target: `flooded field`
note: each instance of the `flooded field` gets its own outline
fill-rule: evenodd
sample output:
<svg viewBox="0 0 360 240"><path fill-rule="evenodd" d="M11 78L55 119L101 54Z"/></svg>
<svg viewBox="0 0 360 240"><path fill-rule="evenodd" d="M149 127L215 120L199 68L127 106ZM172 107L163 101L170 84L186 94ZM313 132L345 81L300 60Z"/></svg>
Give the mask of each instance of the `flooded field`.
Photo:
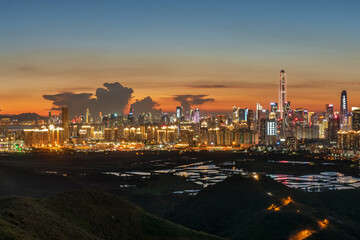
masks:
<svg viewBox="0 0 360 240"><path fill-rule="evenodd" d="M247 171L237 167L236 161L230 161L219 163L215 163L212 161L202 161L189 164L176 166L168 169L157 169L146 172L105 172L102 174L111 174L120 177L128 178L135 177L149 178L151 176L163 174L171 174L186 178L186 180L192 182L205 188L225 180L227 178L237 174L240 174L244 176L254 177L258 172ZM265 174L277 181L289 187L299 189L310 192L318 192L326 190L339 190L360 188L360 178L348 176L340 172L321 172L318 174L310 174L297 176L289 174ZM271 163L287 164L296 165L314 165L314 162L286 161L285 160L279 161L268 160ZM182 191L177 191L173 194L180 194L187 193L190 195L194 195L200 190L190 189L185 189ZM155 160L153 164L155 168L160 167L162 168L172 164L167 162L160 164ZM329 163L321 165L332 165L335 163ZM252 162L252 159L247 160Z"/></svg>
<svg viewBox="0 0 360 240"><path fill-rule="evenodd" d="M174 194L182 194L195 195L199 190L218 183L234 175L240 175L254 177L258 174L264 174L289 187L311 192L316 192L328 190L339 190L360 188L359 163L350 161L330 161L325 157L302 154L293 155L285 154L265 154L220 152L153 152L149 151L142 154L136 154L136 152L114 153L105 154L101 153L86 154L82 153L68 154L49 154L9 155L0 157L0 163L18 167L22 167L44 175L55 175L68 177L87 184L91 184L108 189L134 189L143 188L147 185L152 185L159 188L158 183L152 183L158 177L168 176L181 178L180 182L170 192ZM165 188L175 183L165 181L160 184ZM176 178L169 181L177 181Z"/></svg>
<svg viewBox="0 0 360 240"><path fill-rule="evenodd" d="M319 192L325 190L340 190L349 189L360 188L360 178L353 177L351 176L347 176L341 173L337 172L322 172L319 174L313 174L307 175L297 176L282 174L270 174L269 176L277 181L282 183L289 187L301 189L306 191L315 192Z"/></svg>

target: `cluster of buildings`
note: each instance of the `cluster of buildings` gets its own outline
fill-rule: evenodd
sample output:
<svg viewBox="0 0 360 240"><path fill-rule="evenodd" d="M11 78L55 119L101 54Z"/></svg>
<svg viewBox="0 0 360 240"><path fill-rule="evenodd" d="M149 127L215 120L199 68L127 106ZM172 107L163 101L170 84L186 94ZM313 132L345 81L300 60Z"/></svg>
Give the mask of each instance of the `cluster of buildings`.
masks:
<svg viewBox="0 0 360 240"><path fill-rule="evenodd" d="M338 151L355 151L360 149L360 108L354 106L349 112L347 104L347 92L342 90L339 111L334 111L334 104L326 104L323 112L319 113L311 112L303 108L292 108L287 98L287 83L285 71L281 69L279 79L278 102L272 102L268 107L264 107L257 103L255 110L234 106L230 114L201 116L199 108L187 111L181 106L176 107L175 114L164 113L158 116L153 116L149 113L143 113L135 117L131 107L129 115L114 114L92 116L89 109L84 113L70 120L68 108L62 108L60 116L52 116L50 111L47 118L31 122L13 122L6 119L1 119L0 132L0 150L4 151L17 150L25 148L72 148L76 147L89 148L100 147L122 149L126 149L130 146L153 146L161 148L181 148L192 147L206 149L218 147L232 148L247 148L251 147L261 149L291 150L295 151L301 149L315 151L322 149L334 149Z"/></svg>

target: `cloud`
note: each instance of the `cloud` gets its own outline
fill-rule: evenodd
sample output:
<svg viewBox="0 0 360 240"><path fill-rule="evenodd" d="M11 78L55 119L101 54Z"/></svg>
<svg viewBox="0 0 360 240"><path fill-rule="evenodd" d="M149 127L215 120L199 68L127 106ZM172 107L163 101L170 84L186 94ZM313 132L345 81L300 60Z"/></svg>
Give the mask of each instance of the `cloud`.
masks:
<svg viewBox="0 0 360 240"><path fill-rule="evenodd" d="M229 85L217 84L209 85L203 84L205 85L190 85L186 87L195 88L229 88L233 87Z"/></svg>
<svg viewBox="0 0 360 240"><path fill-rule="evenodd" d="M118 81L114 83L105 83L102 85L106 88L98 88L96 91L96 99L97 97L96 105L94 110L97 112L101 112L105 114L123 112L125 108L128 104L132 96L133 89L122 86Z"/></svg>
<svg viewBox="0 0 360 240"><path fill-rule="evenodd" d="M66 107L69 108L69 113L71 117L82 114L86 112L86 108L89 108L92 115L98 115L99 111L104 114L115 113L122 113L132 97L133 89L122 86L120 83L117 82L113 83L103 83L104 88L97 88L95 95L92 93L81 93L65 92L57 94L51 95L43 95L43 98L47 100L52 101L54 105L52 109L58 110L62 107Z"/></svg>
<svg viewBox="0 0 360 240"><path fill-rule="evenodd" d="M73 116L78 115L85 112L87 107L88 108L94 106L96 99L94 98L92 93L79 93L67 92L63 92L63 93L51 95L43 95L43 98L47 100L52 101L54 106L53 106L52 110L60 110L62 106L63 107L68 107L70 116Z"/></svg>
<svg viewBox="0 0 360 240"><path fill-rule="evenodd" d="M239 80L234 82L229 82L226 84L200 84L190 85L186 85L186 87L190 88L201 89L199 88L216 89L234 88L243 89L260 89L277 87L277 82L271 82L273 83L265 82L256 82Z"/></svg>
<svg viewBox="0 0 360 240"><path fill-rule="evenodd" d="M149 113L149 112L153 115L158 115L162 113L162 109L156 109L155 107L159 106L160 104L152 100L153 99L149 96L146 97L140 100L137 99L136 102L131 105L132 109L133 109L133 113L135 116L139 115L143 113Z"/></svg>
<svg viewBox="0 0 360 240"><path fill-rule="evenodd" d="M181 105L184 109L185 113L186 112L190 111L191 106L194 105L201 105L207 102L212 102L216 100L213 98L207 98L208 95L192 95L189 94L185 95L175 95L173 99L181 103Z"/></svg>

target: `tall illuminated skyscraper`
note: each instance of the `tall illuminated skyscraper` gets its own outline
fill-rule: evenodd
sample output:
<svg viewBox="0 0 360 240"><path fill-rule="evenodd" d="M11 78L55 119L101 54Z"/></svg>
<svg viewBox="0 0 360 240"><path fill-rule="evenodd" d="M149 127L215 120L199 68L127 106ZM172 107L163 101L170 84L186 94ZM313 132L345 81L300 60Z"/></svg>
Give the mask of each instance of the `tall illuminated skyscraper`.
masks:
<svg viewBox="0 0 360 240"><path fill-rule="evenodd" d="M347 98L347 94L345 90L343 90L341 94L340 107L340 124L347 124L348 117L348 113Z"/></svg>
<svg viewBox="0 0 360 240"><path fill-rule="evenodd" d="M287 88L285 71L283 70L280 71L279 89L279 101L278 108L280 112L280 118L283 119L285 118L285 111L284 106L287 101Z"/></svg>

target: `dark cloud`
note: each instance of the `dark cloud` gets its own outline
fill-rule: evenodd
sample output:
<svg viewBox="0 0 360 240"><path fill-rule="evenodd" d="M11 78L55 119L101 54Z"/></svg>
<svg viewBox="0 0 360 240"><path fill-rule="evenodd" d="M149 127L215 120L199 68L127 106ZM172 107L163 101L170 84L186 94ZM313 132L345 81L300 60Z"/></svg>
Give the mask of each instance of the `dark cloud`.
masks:
<svg viewBox="0 0 360 240"><path fill-rule="evenodd" d="M102 85L106 88L98 88L96 91L96 98L97 98L95 110L97 112L103 112L104 114L113 113L118 113L123 112L125 108L128 104L132 96L133 89L122 86L118 81L114 83L105 83Z"/></svg>
<svg viewBox="0 0 360 240"><path fill-rule="evenodd" d="M80 93L66 92L58 94L50 95L43 95L43 98L47 100L52 101L54 106L53 109L56 110L60 109L61 107L65 107L69 108L69 113L71 117L82 114L86 112L86 108L90 109L91 114L96 115L100 112L104 114L115 113L122 113L132 97L133 89L122 86L120 83L117 82L113 83L103 83L104 88L100 88L96 89L95 95L91 93Z"/></svg>
<svg viewBox="0 0 360 240"><path fill-rule="evenodd" d="M294 88L301 89L314 89L321 88L319 89L330 88L339 87L347 85L350 86L352 85L353 87L360 86L360 82L356 81L337 81L319 80L309 80L311 81L292 83L288 84L288 88L291 88L296 89Z"/></svg>
<svg viewBox="0 0 360 240"><path fill-rule="evenodd" d="M190 85L187 87L194 88L230 88L233 86L218 84L208 85L204 84L206 85Z"/></svg>
<svg viewBox="0 0 360 240"><path fill-rule="evenodd" d="M201 105L207 102L212 102L216 99L212 98L207 98L208 95L192 95L189 94L185 95L175 95L173 99L181 103L181 105L183 108L185 112L191 111L190 110L191 106L194 105Z"/></svg>
<svg viewBox="0 0 360 240"><path fill-rule="evenodd" d="M60 110L62 106L63 107L68 107L70 116L78 115L85 112L86 108L90 108L90 107L95 105L96 99L93 98L93 94L91 93L81 93L65 92L63 93L51 95L43 95L43 98L47 100L52 101L54 106L52 109L55 110Z"/></svg>
<svg viewBox="0 0 360 240"><path fill-rule="evenodd" d="M150 113L153 115L158 115L162 113L162 109L157 109L155 108L160 104L152 100L153 99L149 96L143 99L139 100L135 100L137 101L131 105L131 106L133 110L133 114L136 116L143 113Z"/></svg>
<svg viewBox="0 0 360 240"><path fill-rule="evenodd" d="M259 89L276 87L278 85L275 83L271 83L263 82L261 83L257 82L253 82L235 81L237 82L232 82L225 84L202 84L188 85L185 87L194 88L209 88L207 89L215 88L213 89L219 88L217 89L226 88L230 88L249 89Z"/></svg>

